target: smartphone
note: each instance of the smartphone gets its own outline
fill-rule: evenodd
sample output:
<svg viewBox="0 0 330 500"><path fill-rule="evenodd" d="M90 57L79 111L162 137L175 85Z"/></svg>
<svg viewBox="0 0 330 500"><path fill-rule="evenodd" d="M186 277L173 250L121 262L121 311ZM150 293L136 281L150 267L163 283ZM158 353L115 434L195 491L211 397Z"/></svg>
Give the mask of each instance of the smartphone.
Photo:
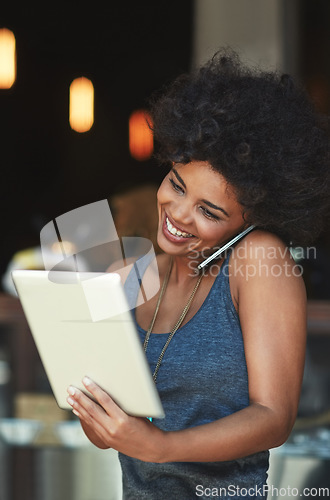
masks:
<svg viewBox="0 0 330 500"><path fill-rule="evenodd" d="M227 249L238 241L255 228L255 227L256 226L252 225L237 235L232 239L229 241L214 253L208 257L208 258L198 265L198 269L202 269L206 266L213 260L217 258Z"/></svg>

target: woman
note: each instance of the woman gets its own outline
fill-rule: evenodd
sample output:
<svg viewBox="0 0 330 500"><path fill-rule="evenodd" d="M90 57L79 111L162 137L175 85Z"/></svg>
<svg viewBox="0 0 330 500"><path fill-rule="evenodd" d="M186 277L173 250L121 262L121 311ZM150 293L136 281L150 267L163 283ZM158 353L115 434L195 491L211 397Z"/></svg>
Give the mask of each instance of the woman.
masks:
<svg viewBox="0 0 330 500"><path fill-rule="evenodd" d="M306 296L300 268L294 262L286 245L307 245L320 233L329 202L329 143L326 133L305 97L289 77L249 70L243 67L234 53L221 52L197 72L180 77L152 106L153 129L161 160L170 163L171 169L158 190L158 243L164 253L157 258L162 285L159 295L135 309L135 318L166 413L165 420L152 420L127 416L94 382L85 379L84 383L100 405L94 403L78 389L70 387L68 400L90 440L101 449L111 447L119 451L123 472L124 497L128 499L186 499L218 496L231 498L265 496L269 448L278 446L286 440L295 421L303 372L306 328ZM257 227L224 256L215 261L201 274L197 267L212 251L252 224ZM173 334L166 350L165 343L171 330Z"/></svg>

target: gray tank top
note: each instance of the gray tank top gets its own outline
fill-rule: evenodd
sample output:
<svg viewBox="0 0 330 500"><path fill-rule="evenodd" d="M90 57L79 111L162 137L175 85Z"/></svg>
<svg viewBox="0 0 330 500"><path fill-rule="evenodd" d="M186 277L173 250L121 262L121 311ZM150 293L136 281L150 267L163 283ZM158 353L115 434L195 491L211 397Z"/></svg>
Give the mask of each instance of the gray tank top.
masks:
<svg viewBox="0 0 330 500"><path fill-rule="evenodd" d="M161 429L167 431L179 430L207 423L222 418L248 406L249 402L247 371L242 334L238 315L232 301L229 284L228 267L228 254L206 299L194 317L176 332L166 352L158 373L157 386L165 412L165 419L154 419L153 423ZM254 497L254 491L260 499L259 487L266 483L269 452L265 451L235 461L198 463L194 462L157 464L144 462L119 454L123 475L123 491L125 500L141 499L158 500L189 500L195 498L210 498L210 491L221 491L221 497L235 498ZM169 334L151 334L147 351L147 356L152 373ZM132 272L125 285L127 290L131 289L134 277ZM146 332L137 325L142 343ZM235 495L237 488L243 488L249 491L249 496L244 489L241 494Z"/></svg>

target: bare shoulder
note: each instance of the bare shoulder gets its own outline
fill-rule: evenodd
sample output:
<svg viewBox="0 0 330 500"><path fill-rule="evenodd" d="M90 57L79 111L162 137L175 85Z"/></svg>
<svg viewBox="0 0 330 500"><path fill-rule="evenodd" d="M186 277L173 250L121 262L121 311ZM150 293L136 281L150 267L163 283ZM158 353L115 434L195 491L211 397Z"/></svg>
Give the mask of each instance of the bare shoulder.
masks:
<svg viewBox="0 0 330 500"><path fill-rule="evenodd" d="M255 230L244 238L233 250L230 260L230 281L233 297L237 298L241 289L250 289L271 290L279 292L282 290L283 296L286 292L300 295L305 293L304 284L302 278L302 268L292 257L290 250L280 238L273 234L262 230Z"/></svg>
<svg viewBox="0 0 330 500"><path fill-rule="evenodd" d="M111 264L107 269L106 272L109 273L117 273L120 277L123 284L126 280L133 267L136 260L137 259L131 258L129 259L119 259Z"/></svg>
<svg viewBox="0 0 330 500"><path fill-rule="evenodd" d="M262 230L256 230L249 234L233 249L231 257L231 265L241 265L249 271L249 266L255 265L259 266L259 271L266 273L270 271L270 267L275 265L286 268L294 268L295 266L298 275L298 266L300 271L301 270L292 257L290 249L280 238L273 234ZM250 273L254 270L250 267ZM273 270L276 275L275 267Z"/></svg>
<svg viewBox="0 0 330 500"><path fill-rule="evenodd" d="M123 260L123 259L116 261L109 266L106 272L111 273L116 273L120 275L122 283L126 283L125 282L128 276L132 270L137 260L137 256ZM160 254L156 256L156 262L152 261L148 267L145 274L149 277L153 275L154 273L158 276L168 261L168 257L164 254Z"/></svg>

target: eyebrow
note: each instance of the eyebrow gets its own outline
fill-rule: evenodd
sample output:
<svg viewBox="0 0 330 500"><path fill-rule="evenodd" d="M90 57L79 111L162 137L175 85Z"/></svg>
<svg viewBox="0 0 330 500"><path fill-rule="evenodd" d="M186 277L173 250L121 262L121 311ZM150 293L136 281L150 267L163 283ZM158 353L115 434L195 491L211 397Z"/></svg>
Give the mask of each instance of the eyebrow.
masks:
<svg viewBox="0 0 330 500"><path fill-rule="evenodd" d="M221 207L217 206L210 202L206 200L202 200L203 202L211 208L213 208L213 209L221 211L223 213L229 218L229 215L227 211Z"/></svg>
<svg viewBox="0 0 330 500"><path fill-rule="evenodd" d="M213 209L221 211L223 213L228 217L229 217L229 215L226 210L204 199L202 201L208 206ZM186 186L183 180L179 174L176 169L172 168L172 170L174 174L182 185L183 185L184 188L186 188Z"/></svg>
<svg viewBox="0 0 330 500"><path fill-rule="evenodd" d="M183 180L179 174L176 169L172 168L172 170L175 175L179 181L183 186L185 189L186 187L186 186Z"/></svg>

